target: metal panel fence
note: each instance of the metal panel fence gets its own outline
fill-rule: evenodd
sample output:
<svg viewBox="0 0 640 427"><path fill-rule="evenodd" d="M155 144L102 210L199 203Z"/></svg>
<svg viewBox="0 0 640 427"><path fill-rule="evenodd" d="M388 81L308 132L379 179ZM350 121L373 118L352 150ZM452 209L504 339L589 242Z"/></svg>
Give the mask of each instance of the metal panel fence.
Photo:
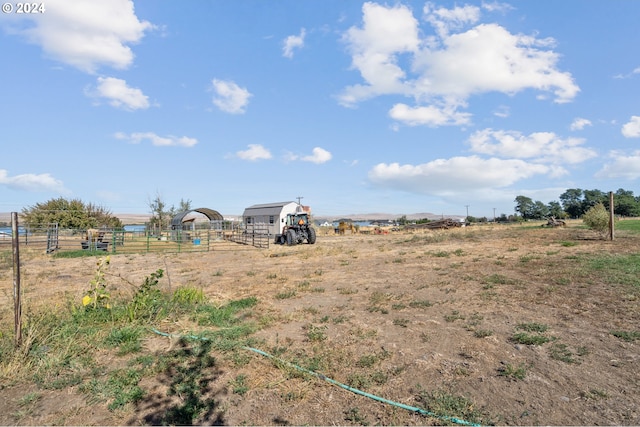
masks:
<svg viewBox="0 0 640 427"><path fill-rule="evenodd" d="M187 232L180 230L174 230L156 235L143 231L107 230L100 230L99 234L95 234L88 236L86 230L41 228L35 229L28 228L19 234L19 241L21 246L32 249L41 249L47 253L75 251L97 251L114 254L156 252L201 252L210 250L210 245L214 240L217 234L207 230L199 230L195 232ZM0 245L4 242L0 240Z"/></svg>
<svg viewBox="0 0 640 427"><path fill-rule="evenodd" d="M73 251L84 251L117 254L159 252L204 252L225 247L229 248L230 242L254 246L260 248L268 248L271 237L268 233L267 227L257 224L246 228L242 225L227 230L211 229L182 230L178 229L169 230L153 233L147 230L128 231L124 230L107 229L93 230L61 229L55 224L51 224L47 227L37 228L19 228L19 244L26 248L38 250L48 253L57 253ZM0 236L0 247L11 248L11 234L5 233Z"/></svg>

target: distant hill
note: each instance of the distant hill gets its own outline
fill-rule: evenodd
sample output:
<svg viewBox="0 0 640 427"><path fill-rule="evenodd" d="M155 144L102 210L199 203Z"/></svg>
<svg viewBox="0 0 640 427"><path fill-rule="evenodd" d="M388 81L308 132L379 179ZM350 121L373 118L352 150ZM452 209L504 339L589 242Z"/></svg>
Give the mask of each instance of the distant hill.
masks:
<svg viewBox="0 0 640 427"><path fill-rule="evenodd" d="M450 218L455 219L464 218L464 216L456 215L447 215L428 213L397 214L389 213L367 213L365 214L349 214L338 216L318 215L314 215L315 220L320 221L335 221L341 219L350 219L353 221L362 221L385 220L395 220L405 215L408 220L417 220L426 218L430 220L439 220L445 218Z"/></svg>

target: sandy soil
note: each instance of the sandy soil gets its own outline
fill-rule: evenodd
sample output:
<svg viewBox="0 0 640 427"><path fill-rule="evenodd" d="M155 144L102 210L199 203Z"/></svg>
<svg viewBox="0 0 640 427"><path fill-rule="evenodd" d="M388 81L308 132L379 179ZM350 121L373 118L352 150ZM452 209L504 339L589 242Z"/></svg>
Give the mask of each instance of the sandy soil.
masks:
<svg viewBox="0 0 640 427"><path fill-rule="evenodd" d="M251 314L265 325L256 335L264 352L280 350L282 360L314 360L322 375L384 398L408 405L421 405L420 395L436 394L465 397L490 423L516 425L640 425L639 341L626 342L610 334L614 330L638 330L640 324L639 289L584 274L575 259L592 254L639 253L640 239L622 235L613 242L596 239L590 232L573 226L561 229L506 227L479 227L411 234L319 236L316 245L276 246L263 250L223 243L208 253L119 255L112 257L110 285L126 292L130 286L119 276L135 284L160 267L168 273L160 284L167 289L184 285L201 286L212 301L222 303L255 295L259 302ZM255 425L439 425L445 421L421 415L353 393L317 377L294 375L262 356L247 351L245 363L233 364L223 360L208 369L207 387L202 392L212 403L198 424ZM172 377L166 373L142 380L148 395L139 405L111 413L104 403L90 403L75 389L39 391L43 396L26 412L19 402L35 385L0 386L0 424L128 425L157 423L168 409L180 404L181 396L166 396ZM57 259L25 254L22 283L25 290L25 307L47 306L62 307L69 298L79 300L95 269L95 259ZM549 326L544 334L553 340L542 345L524 345L512 340L520 325L533 323ZM3 270L0 280L1 321L11 320L11 273ZM145 343L145 354L167 352L173 345L170 339L150 334ZM187 333L187 325L165 324L156 326L167 333ZM232 384L242 374L246 379L246 393L234 393ZM522 380L508 374L519 367L524 373ZM115 356L105 356L105 363L123 363ZM559 353L569 357L570 361L560 360Z"/></svg>

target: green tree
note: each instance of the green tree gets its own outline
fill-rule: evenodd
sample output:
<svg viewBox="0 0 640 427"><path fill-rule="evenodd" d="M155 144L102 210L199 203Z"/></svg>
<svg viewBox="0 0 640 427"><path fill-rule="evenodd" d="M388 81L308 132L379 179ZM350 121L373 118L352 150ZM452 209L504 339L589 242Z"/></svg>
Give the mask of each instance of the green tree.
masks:
<svg viewBox="0 0 640 427"><path fill-rule="evenodd" d="M396 220L399 225L405 225L409 223L408 219L407 219L406 215L404 215L402 216Z"/></svg>
<svg viewBox="0 0 640 427"><path fill-rule="evenodd" d="M546 218L549 214L549 209L547 205L540 201L535 201L532 208L531 214L530 214L532 219L542 219Z"/></svg>
<svg viewBox="0 0 640 427"><path fill-rule="evenodd" d="M156 234L161 230L169 228L172 218L182 212L191 210L191 200L181 199L178 208L173 205L169 208L161 195L157 192L155 199L147 201L152 215L150 221L149 228Z"/></svg>
<svg viewBox="0 0 640 427"><path fill-rule="evenodd" d="M169 210L169 216L172 218L178 214L186 211L190 211L192 209L191 206L191 200L187 199L188 200L185 200L181 198L178 208L174 208L173 204Z"/></svg>
<svg viewBox="0 0 640 427"><path fill-rule="evenodd" d="M60 228L82 229L95 228L120 228L124 226L118 217L113 216L109 210L101 206L96 205L92 203L85 203L78 199L67 200L61 197L56 199L52 199L46 202L37 204L23 209L21 215L22 220L28 227L44 227L52 223L57 223Z"/></svg>
<svg viewBox="0 0 640 427"><path fill-rule="evenodd" d="M525 196L520 195L515 198L516 205L515 210L524 219L532 219L534 212L534 203L532 199Z"/></svg>
<svg viewBox="0 0 640 427"><path fill-rule="evenodd" d="M547 207L549 212L549 215L559 219L567 217L566 216L566 214L561 205L558 201L553 201L549 203Z"/></svg>
<svg viewBox="0 0 640 427"><path fill-rule="evenodd" d="M169 222L171 218L171 212L167 208L167 206L162 197L158 192L154 200L149 200L149 205L150 211L152 215L149 224L149 228L154 231L154 235L155 234L164 229L168 228Z"/></svg>
<svg viewBox="0 0 640 427"><path fill-rule="evenodd" d="M575 188L577 189L567 189L564 193L559 196L561 202L564 210L571 218L579 218L584 213L583 208L582 200L583 196L583 189Z"/></svg>
<svg viewBox="0 0 640 427"><path fill-rule="evenodd" d="M597 189L583 191L582 210L583 214L587 212L590 208L600 203L602 203L606 208L608 205L608 195L602 191Z"/></svg>
<svg viewBox="0 0 640 427"><path fill-rule="evenodd" d="M618 189L614 195L614 209L616 214L629 217L635 217L640 216L640 201L633 195L633 191L627 191L622 189ZM608 202L607 205L608 208Z"/></svg>

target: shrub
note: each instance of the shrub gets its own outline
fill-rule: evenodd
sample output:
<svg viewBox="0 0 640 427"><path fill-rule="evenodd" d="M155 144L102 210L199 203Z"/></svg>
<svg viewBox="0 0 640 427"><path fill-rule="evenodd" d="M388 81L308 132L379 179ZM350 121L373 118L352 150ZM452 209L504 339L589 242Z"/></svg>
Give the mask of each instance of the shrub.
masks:
<svg viewBox="0 0 640 427"><path fill-rule="evenodd" d="M602 203L598 203L592 207L584 214L582 218L585 225L586 225L591 229L603 234L603 235L607 233L609 228L609 214L605 207Z"/></svg>

